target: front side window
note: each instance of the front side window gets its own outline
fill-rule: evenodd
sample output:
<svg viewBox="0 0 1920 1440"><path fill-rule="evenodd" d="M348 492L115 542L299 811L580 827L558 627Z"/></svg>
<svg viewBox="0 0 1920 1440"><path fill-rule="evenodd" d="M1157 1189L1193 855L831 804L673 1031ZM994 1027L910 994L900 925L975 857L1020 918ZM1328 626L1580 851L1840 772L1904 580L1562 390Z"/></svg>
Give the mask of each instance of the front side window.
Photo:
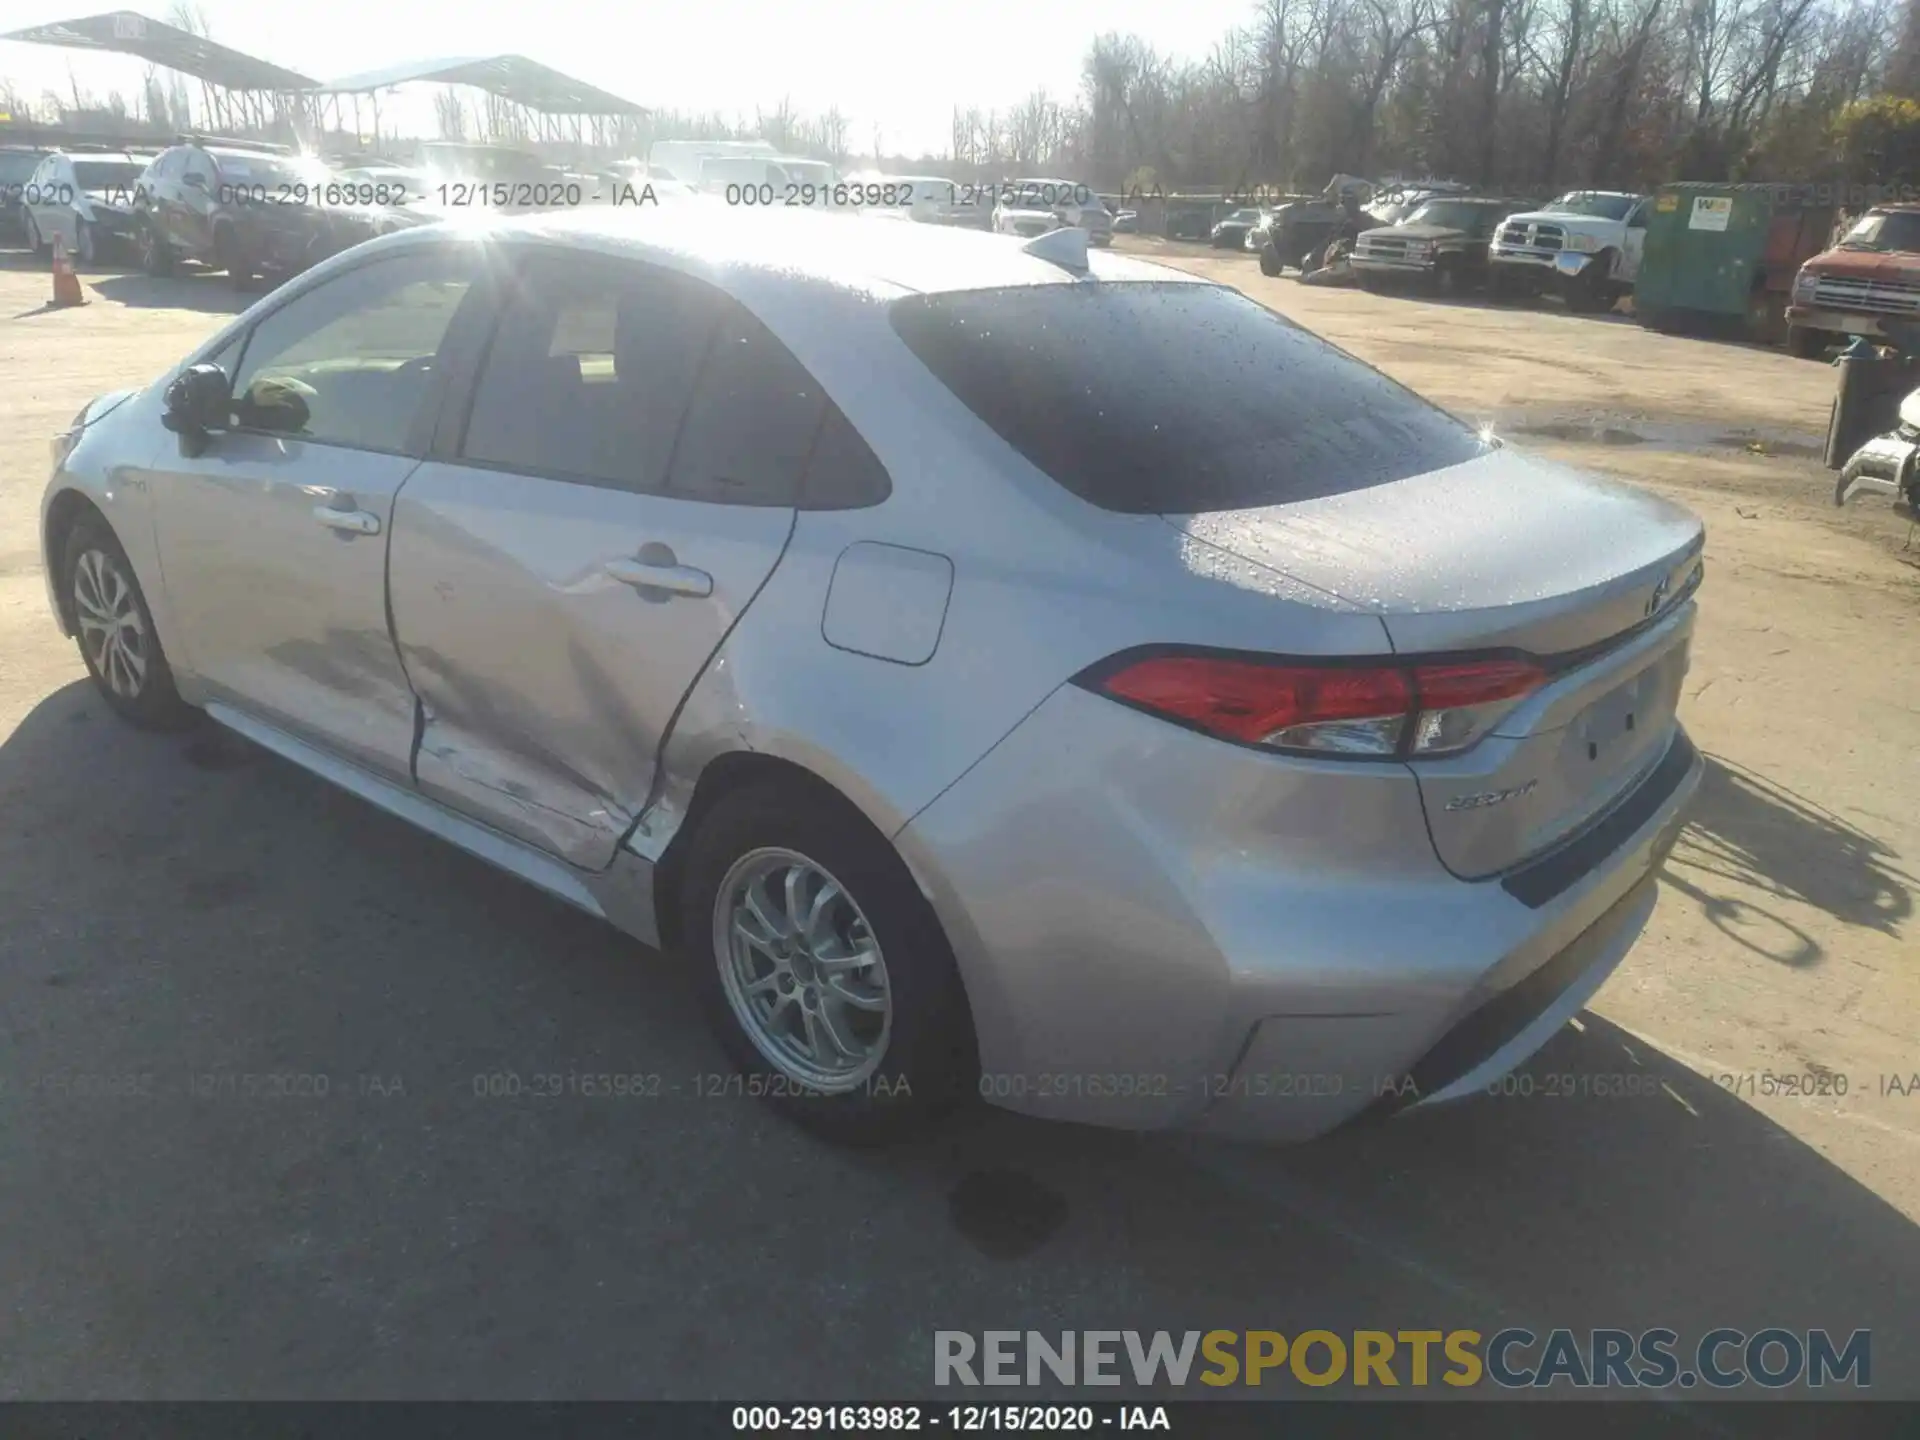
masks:
<svg viewBox="0 0 1920 1440"><path fill-rule="evenodd" d="M1070 492L1104 509L1126 513L1192 514L1279 504L1353 491L1464 462L1485 449L1475 430L1334 346L1228 288L1177 281L951 292L896 300L890 314L896 332L933 375L1027 460Z"/></svg>
<svg viewBox="0 0 1920 1440"><path fill-rule="evenodd" d="M1573 215L1618 220L1626 218L1636 205L1634 197L1593 192L1570 192L1547 206L1544 213Z"/></svg>
<svg viewBox="0 0 1920 1440"><path fill-rule="evenodd" d="M234 381L236 425L321 442L387 452L404 452L427 396L437 353L472 280L470 257L438 250L365 264L304 293L268 315L253 328Z"/></svg>

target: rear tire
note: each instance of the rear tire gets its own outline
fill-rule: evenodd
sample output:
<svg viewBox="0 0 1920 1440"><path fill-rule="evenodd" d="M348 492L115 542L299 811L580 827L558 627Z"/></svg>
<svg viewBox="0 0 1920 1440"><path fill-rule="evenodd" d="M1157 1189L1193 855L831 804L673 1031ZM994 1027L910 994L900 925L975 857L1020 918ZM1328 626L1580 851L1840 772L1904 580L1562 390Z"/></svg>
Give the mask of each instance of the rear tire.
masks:
<svg viewBox="0 0 1920 1440"><path fill-rule="evenodd" d="M679 900L682 942L715 1037L746 1081L745 1092L765 1098L784 1115L825 1138L851 1145L886 1143L922 1128L978 1088L970 1014L955 961L936 917L895 850L866 820L824 786L782 780L726 794L701 820L687 857Z"/></svg>
<svg viewBox="0 0 1920 1440"><path fill-rule="evenodd" d="M77 645L91 678L110 707L130 723L149 730L178 730L192 723L199 713L181 700L143 592L123 548L104 521L90 515L77 521L66 539L61 563L62 593L75 625Z"/></svg>
<svg viewBox="0 0 1920 1440"><path fill-rule="evenodd" d="M1269 245L1262 248L1259 254L1259 266L1263 275L1270 277L1277 277L1282 273L1282 267L1277 256Z"/></svg>
<svg viewBox="0 0 1920 1440"><path fill-rule="evenodd" d="M38 227L36 218L29 212L26 217L25 234L30 253L39 256L50 253L51 247L44 239Z"/></svg>

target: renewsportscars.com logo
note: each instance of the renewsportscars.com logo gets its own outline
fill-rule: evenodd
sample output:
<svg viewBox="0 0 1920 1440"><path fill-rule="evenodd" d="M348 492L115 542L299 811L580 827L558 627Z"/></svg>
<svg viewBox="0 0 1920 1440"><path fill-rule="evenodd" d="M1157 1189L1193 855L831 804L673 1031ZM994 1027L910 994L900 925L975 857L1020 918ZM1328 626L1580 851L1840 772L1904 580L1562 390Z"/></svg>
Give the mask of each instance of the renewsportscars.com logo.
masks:
<svg viewBox="0 0 1920 1440"><path fill-rule="evenodd" d="M1519 1327L1484 1335L1477 1330L1308 1330L1289 1336L1276 1331L1142 1332L935 1331L934 1376L937 1386L1188 1386L1194 1383L1211 1387L1326 1386L1550 1388L1563 1383L1574 1389L1715 1388L1849 1385L1863 1390L1871 1385L1871 1331L1857 1329L1838 1345L1825 1330L1770 1327L1750 1333L1730 1328L1710 1329L1688 1348L1674 1330L1553 1329L1543 1336Z"/></svg>

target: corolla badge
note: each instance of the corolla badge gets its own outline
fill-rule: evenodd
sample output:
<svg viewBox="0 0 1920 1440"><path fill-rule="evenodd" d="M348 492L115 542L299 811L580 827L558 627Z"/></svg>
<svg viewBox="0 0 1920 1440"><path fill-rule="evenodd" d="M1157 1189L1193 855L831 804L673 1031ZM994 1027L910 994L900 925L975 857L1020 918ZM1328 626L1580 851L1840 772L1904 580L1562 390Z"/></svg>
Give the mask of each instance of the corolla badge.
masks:
<svg viewBox="0 0 1920 1440"><path fill-rule="evenodd" d="M1670 578L1664 575L1656 584L1645 605L1644 616L1650 617L1656 614L1665 602L1670 588Z"/></svg>
<svg viewBox="0 0 1920 1440"><path fill-rule="evenodd" d="M1443 807L1448 812L1464 811L1497 805L1528 794L1537 787L1538 779L1530 779L1522 784L1502 790L1474 793L1456 796Z"/></svg>

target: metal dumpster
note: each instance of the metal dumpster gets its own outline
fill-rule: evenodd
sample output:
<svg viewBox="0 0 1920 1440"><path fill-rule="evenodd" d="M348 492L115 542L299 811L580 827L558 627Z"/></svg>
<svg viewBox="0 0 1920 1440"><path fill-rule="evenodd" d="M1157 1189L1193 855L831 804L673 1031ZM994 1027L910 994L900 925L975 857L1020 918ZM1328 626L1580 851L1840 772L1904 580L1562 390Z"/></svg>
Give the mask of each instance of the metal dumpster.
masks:
<svg viewBox="0 0 1920 1440"><path fill-rule="evenodd" d="M1650 328L1772 343L1784 340L1784 314L1794 278L1803 261L1827 247L1837 213L1829 187L1792 184L1682 182L1661 185L1655 194L1633 299L1637 319Z"/></svg>

